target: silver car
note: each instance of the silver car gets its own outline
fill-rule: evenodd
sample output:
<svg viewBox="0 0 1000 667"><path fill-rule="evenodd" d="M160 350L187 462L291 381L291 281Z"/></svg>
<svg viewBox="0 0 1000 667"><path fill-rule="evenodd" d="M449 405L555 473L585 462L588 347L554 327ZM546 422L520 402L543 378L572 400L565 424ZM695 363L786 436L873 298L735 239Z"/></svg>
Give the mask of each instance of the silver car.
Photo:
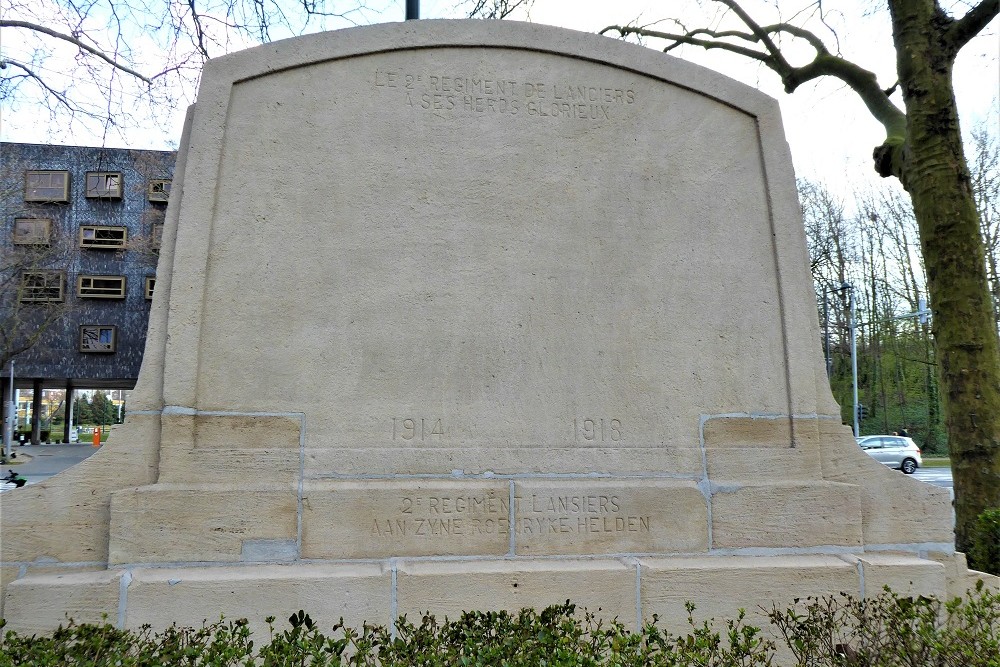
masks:
<svg viewBox="0 0 1000 667"><path fill-rule="evenodd" d="M906 474L913 474L922 464L921 451L911 438L894 435L870 435L857 438L858 445L868 454L876 460L891 468L902 470Z"/></svg>

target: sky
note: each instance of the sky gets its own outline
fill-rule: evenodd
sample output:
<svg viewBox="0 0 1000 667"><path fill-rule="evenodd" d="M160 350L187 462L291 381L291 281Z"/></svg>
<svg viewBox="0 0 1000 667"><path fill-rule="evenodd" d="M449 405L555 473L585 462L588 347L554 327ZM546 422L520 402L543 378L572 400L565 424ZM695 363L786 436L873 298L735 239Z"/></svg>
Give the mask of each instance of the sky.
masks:
<svg viewBox="0 0 1000 667"><path fill-rule="evenodd" d="M832 79L805 84L793 94L785 94L776 75L764 67L735 55L684 47L670 53L711 68L757 88L779 100L797 175L821 182L845 195L853 188L878 187L881 181L871 166L871 150L885 138L882 129L848 88ZM58 121L48 119L35 103L5 104L0 109L0 140L6 141L161 149L177 148L186 104L195 98L193 90L179 96L179 103L123 132L87 131L59 132ZM693 25L718 11L708 0L617 0L613 3L595 0L535 0L529 15L519 14L515 18L594 33L609 25L635 21L642 25L676 15ZM880 82L888 87L895 81L895 60L887 14L876 0L843 0L825 3L830 31L818 24L811 26L832 44L838 39L842 53L858 64L877 73ZM959 56L955 72L956 91L964 131L978 121L997 124L1000 86L1000 20L994 20L985 33L968 45ZM384 7L376 7L379 0L368 0L369 5L377 8L361 20L372 22L400 20L404 13L405 0L383 0ZM421 18L449 18L462 15L456 0L422 0ZM9 31L0 42L0 57L28 57L18 51L17 35ZM155 54L158 47L147 35L134 39L133 48ZM775 0L746 0L763 8L757 11L775 11ZM789 12L807 3L780 0L780 11ZM958 16L965 12L964 3L953 9ZM72 58L72 48L68 46L64 57ZM143 118L145 112L139 107L136 114ZM657 25L669 31L668 22ZM893 100L901 105L898 93Z"/></svg>

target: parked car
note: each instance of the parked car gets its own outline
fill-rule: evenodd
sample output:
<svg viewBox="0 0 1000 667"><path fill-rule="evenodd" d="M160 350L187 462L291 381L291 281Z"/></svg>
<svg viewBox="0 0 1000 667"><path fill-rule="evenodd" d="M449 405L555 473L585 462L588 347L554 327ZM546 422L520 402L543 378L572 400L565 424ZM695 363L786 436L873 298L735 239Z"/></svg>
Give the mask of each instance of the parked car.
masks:
<svg viewBox="0 0 1000 667"><path fill-rule="evenodd" d="M894 435L870 435L857 438L857 442L862 449L876 460L891 468L902 470L906 474L913 474L922 464L921 451L911 438Z"/></svg>

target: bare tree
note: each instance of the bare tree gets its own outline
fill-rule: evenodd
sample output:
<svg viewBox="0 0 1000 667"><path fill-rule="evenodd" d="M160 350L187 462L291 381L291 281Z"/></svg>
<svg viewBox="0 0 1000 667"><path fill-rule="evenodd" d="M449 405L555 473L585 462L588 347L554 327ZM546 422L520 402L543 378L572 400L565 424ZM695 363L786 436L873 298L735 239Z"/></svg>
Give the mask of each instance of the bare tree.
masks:
<svg viewBox="0 0 1000 667"><path fill-rule="evenodd" d="M990 292L992 296L995 317L998 328L1000 328L1000 139L997 134L997 125L998 119L995 115L992 119L984 121L974 127L971 132L971 162L972 186L980 216L981 227L985 248L985 259Z"/></svg>
<svg viewBox="0 0 1000 667"><path fill-rule="evenodd" d="M74 249L71 241L63 237L55 237L49 243L18 246L5 249L0 264L0 368L4 368L11 359L28 350L42 340L50 329L61 326L71 314L72 302L66 298L66 274L61 268Z"/></svg>
<svg viewBox="0 0 1000 667"><path fill-rule="evenodd" d="M665 52L686 45L723 51L756 61L777 73L789 94L804 84L827 76L838 80L857 96L885 130L886 140L873 151L874 167L880 176L897 178L909 194L919 228L922 253L926 264L936 353L955 483L958 549L967 550L977 516L987 508L1000 507L1000 344L987 277L981 218L973 195L971 174L964 154L952 76L953 65L959 52L995 18L1000 8L1000 0L979 0L960 17L954 17L936 0L887 0L896 55L896 81L880 85L875 73L840 55L836 42L832 49L819 34L802 26L811 18L827 31L823 2L811 2L789 19L766 24L755 19L740 0L714 0L731 24L690 28L675 20L673 32L640 25L611 25L602 32L666 42ZM803 46L813 55L797 66L789 56ZM902 95L903 108L891 99L898 92Z"/></svg>
<svg viewBox="0 0 1000 667"><path fill-rule="evenodd" d="M399 8L384 0L123 0L0 0L0 29L4 30L4 54L0 66L0 100L13 111L22 108L43 110L55 136L71 136L82 127L108 138L137 127L159 127L179 108L193 101L203 66L207 59L281 38L384 20L402 20ZM527 10L534 0L456 0L456 14L482 18L504 18L516 9Z"/></svg>

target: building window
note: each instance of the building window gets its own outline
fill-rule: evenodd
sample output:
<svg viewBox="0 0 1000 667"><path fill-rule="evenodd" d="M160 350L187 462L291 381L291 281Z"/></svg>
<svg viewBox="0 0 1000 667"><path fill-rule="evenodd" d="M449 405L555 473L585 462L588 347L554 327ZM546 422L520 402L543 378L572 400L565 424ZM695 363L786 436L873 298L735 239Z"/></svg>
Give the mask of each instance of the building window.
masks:
<svg viewBox="0 0 1000 667"><path fill-rule="evenodd" d="M17 245L45 245L49 244L51 237L52 219L15 218L14 225L13 243Z"/></svg>
<svg viewBox="0 0 1000 667"><path fill-rule="evenodd" d="M153 298L153 294L156 280L155 276L146 276L145 279L145 288L144 286L145 299L150 300Z"/></svg>
<svg viewBox="0 0 1000 667"><path fill-rule="evenodd" d="M78 328L80 333L79 340L79 351L85 353L113 353L116 349L117 327L113 325L82 325Z"/></svg>
<svg viewBox="0 0 1000 667"><path fill-rule="evenodd" d="M69 202L69 172L52 170L34 170L26 172L25 183L25 202Z"/></svg>
<svg viewBox="0 0 1000 667"><path fill-rule="evenodd" d="M83 298L94 298L121 299L125 298L126 277L122 276L94 275L82 275L77 278L77 296Z"/></svg>
<svg viewBox="0 0 1000 667"><path fill-rule="evenodd" d="M156 223L151 226L151 249L158 250L161 248L163 235L164 225L163 223Z"/></svg>
<svg viewBox="0 0 1000 667"><path fill-rule="evenodd" d="M127 241L127 227L121 227L100 226L92 225L85 225L80 227L80 247L92 249L125 249Z"/></svg>
<svg viewBox="0 0 1000 667"><path fill-rule="evenodd" d="M19 301L24 303L39 302L62 302L64 298L64 275L63 271L48 270L44 271L26 271L22 275Z"/></svg>
<svg viewBox="0 0 1000 667"><path fill-rule="evenodd" d="M156 179L150 181L148 187L148 200L151 202L164 203L168 201L171 189L171 180L167 179Z"/></svg>
<svg viewBox="0 0 1000 667"><path fill-rule="evenodd" d="M122 195L122 174L119 172L87 172L86 179L86 198L104 198L121 199Z"/></svg>

